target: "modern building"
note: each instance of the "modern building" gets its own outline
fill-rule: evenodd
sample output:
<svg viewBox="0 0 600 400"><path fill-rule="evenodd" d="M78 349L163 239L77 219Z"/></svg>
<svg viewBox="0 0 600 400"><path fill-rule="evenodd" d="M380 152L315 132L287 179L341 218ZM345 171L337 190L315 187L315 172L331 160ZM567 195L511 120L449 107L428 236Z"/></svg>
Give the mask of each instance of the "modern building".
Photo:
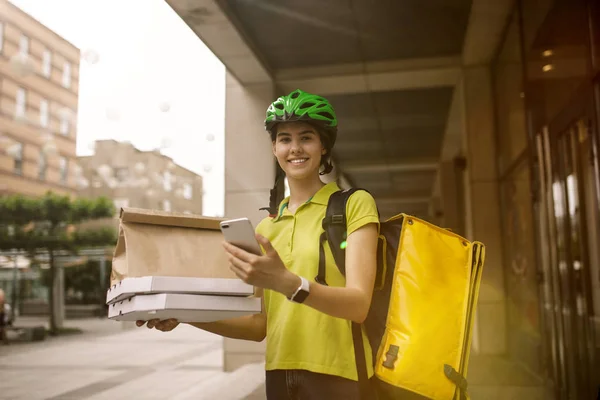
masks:
<svg viewBox="0 0 600 400"><path fill-rule="evenodd" d="M600 2L592 0L462 0L438 2L353 0L348 2L215 0L196 3L183 0L167 0L168 4L226 66L226 180L225 215L251 215L255 224L267 214L256 210L267 205L276 169L263 123L266 107L278 96L299 88L328 97L336 108L340 129L334 154L340 180L371 190L384 217L401 211L426 218L488 246L476 318L469 381L473 398L595 398L600 382L600 158L599 133L600 85ZM263 359L262 346L226 339L225 364L228 369Z"/></svg>
<svg viewBox="0 0 600 400"><path fill-rule="evenodd" d="M201 176L174 163L172 159L162 154L158 150L148 151L137 150L130 142L120 142L113 140L101 140L95 142L94 155L79 157L78 161L81 168L81 175L79 196L94 198L100 196L105 196L113 200L117 209L124 207L133 207L198 214L202 214L203 185Z"/></svg>
<svg viewBox="0 0 600 400"><path fill-rule="evenodd" d="M80 50L6 0L0 0L0 194L22 194L30 196L39 196L50 190L56 193L74 195L76 188L76 152L78 92Z"/></svg>

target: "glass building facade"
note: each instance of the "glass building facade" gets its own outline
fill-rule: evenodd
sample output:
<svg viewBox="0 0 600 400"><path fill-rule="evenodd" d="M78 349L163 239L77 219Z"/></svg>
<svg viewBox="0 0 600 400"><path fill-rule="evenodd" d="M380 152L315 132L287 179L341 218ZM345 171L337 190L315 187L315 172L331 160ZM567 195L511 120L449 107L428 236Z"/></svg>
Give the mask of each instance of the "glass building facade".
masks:
<svg viewBox="0 0 600 400"><path fill-rule="evenodd" d="M600 2L593 0L519 0L515 6L507 24L502 42L492 66L494 89L503 228L506 235L504 246L505 281L507 290L508 350L512 359L545 377L559 399L595 398L600 380L600 175L599 161L600 71Z"/></svg>

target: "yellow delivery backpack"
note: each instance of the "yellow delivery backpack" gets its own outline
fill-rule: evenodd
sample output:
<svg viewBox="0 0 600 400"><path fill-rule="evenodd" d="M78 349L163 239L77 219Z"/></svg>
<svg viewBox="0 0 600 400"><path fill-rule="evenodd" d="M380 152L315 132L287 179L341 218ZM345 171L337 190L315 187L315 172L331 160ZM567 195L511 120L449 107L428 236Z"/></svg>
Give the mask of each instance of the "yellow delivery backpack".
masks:
<svg viewBox="0 0 600 400"><path fill-rule="evenodd" d="M485 253L484 244L477 242L470 242L458 235L427 222L405 214L399 214L381 223L378 251L376 283L369 315L363 324L374 353L375 385L369 382L360 325L352 322L354 348L362 399L404 399L463 400L468 398L466 378L473 323ZM345 275L346 201L358 188L332 193L323 222L324 231L321 236L319 269L316 281L326 285L324 250L327 243L341 272ZM376 387L377 397L373 397L372 386Z"/></svg>

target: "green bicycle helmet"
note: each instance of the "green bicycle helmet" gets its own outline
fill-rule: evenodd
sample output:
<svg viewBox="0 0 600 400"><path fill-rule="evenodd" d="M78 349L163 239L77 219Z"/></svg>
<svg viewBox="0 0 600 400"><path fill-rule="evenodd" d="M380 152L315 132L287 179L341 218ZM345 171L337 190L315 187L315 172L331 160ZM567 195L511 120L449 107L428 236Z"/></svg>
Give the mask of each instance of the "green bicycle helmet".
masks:
<svg viewBox="0 0 600 400"><path fill-rule="evenodd" d="M321 159L321 165L323 169L320 173L322 175L330 173L333 167L330 161L330 154L336 140L338 123L335 112L328 99L298 89L285 96L280 97L271 104L266 111L265 128L274 140L275 127L279 123L286 122L303 121L314 125L318 131L327 153ZM283 199L284 192L283 181L285 174L278 165L276 172L274 187L270 191L269 206L261 208L261 210L268 210L271 217L277 216L278 205Z"/></svg>
<svg viewBox="0 0 600 400"><path fill-rule="evenodd" d="M280 97L271 104L266 112L265 127L268 132L272 134L273 129L277 124L282 122L303 121L313 124L320 128L326 139L328 150L332 148L336 140L338 123L334 109L328 100L318 95L312 94L298 89L285 96Z"/></svg>

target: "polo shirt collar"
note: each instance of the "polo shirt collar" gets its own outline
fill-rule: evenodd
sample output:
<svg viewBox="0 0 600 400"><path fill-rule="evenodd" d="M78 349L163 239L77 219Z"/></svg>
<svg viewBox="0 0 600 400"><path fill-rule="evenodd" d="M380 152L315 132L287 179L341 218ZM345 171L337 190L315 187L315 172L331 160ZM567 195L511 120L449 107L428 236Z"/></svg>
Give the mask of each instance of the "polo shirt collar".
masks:
<svg viewBox="0 0 600 400"><path fill-rule="evenodd" d="M312 197L309 201L317 204L326 205L328 204L329 197L334 193L340 190L340 189L335 181L329 183L324 186L316 193Z"/></svg>
<svg viewBox="0 0 600 400"><path fill-rule="evenodd" d="M329 197L334 193L341 190L335 181L329 183L325 185L316 192L306 203L312 203L324 205L326 206L328 203ZM278 221L282 216L287 215L291 215L287 209L287 206L289 202L289 195L280 204L278 210L278 215L272 221Z"/></svg>

